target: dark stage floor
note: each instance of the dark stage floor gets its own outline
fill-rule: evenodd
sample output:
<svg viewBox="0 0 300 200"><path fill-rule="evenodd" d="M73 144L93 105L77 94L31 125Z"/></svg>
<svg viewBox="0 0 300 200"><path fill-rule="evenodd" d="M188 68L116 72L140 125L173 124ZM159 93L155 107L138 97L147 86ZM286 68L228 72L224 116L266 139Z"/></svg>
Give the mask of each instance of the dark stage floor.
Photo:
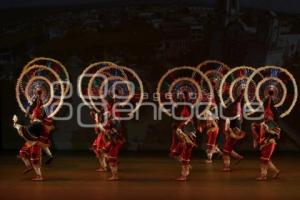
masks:
<svg viewBox="0 0 300 200"><path fill-rule="evenodd" d="M283 155L276 155L273 162L278 165L282 172L278 180L270 180L266 182L258 182L254 179L258 174L258 162L255 156L246 156L246 160L242 162L238 166L234 166L234 170L230 173L220 172L221 164L221 160L217 160L214 164L205 164L203 160L195 158L192 163L193 167L189 182L177 182L172 179L179 174L179 165L176 161L161 154L155 155L126 154L122 156L120 176L122 180L118 182L107 182L106 180L109 174L99 173L95 172L96 166L96 161L92 154L75 154L77 153L69 154L56 153L56 158L51 167L44 168L44 175L46 180L43 182L34 182L30 181L32 174L22 175L23 167L22 163L12 154L6 154L1 156L0 168L1 172L0 179L0 199L41 199L45 200L72 199L142 199L140 200L149 199L153 200L160 199L169 200L176 199L232 199L275 199L300 198L300 173L299 171L300 161L294 153L293 156Z"/></svg>

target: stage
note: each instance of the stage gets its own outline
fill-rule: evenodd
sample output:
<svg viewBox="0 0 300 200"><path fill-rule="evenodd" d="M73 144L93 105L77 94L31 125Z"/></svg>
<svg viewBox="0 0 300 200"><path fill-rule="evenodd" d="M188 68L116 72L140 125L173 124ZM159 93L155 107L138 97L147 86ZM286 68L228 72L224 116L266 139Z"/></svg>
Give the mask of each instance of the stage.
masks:
<svg viewBox="0 0 300 200"><path fill-rule="evenodd" d="M45 182L32 182L31 177L34 173L23 175L24 166L21 161L12 152L8 153L2 153L0 164L0 199L41 199L45 200L68 199L139 199L143 200L148 199L154 200L161 199L233 199L277 199L300 198L300 174L299 170L300 162L297 158L297 154L290 155L277 153L274 157L274 163L282 170L279 179L275 180L270 179L265 182L257 182L255 179L259 172L259 163L255 155L245 155L246 159L239 164L233 166L233 171L229 173L219 172L223 162L219 159L213 164L205 164L204 160L198 156L194 156L190 178L188 182L178 182L173 179L179 174L180 166L174 159L168 157L167 152L165 154L159 153L146 154L136 153L123 153L120 165L120 176L121 180L118 182L108 182L109 173L100 173L95 171L97 162L92 153L56 153L56 158L50 166L43 169Z"/></svg>

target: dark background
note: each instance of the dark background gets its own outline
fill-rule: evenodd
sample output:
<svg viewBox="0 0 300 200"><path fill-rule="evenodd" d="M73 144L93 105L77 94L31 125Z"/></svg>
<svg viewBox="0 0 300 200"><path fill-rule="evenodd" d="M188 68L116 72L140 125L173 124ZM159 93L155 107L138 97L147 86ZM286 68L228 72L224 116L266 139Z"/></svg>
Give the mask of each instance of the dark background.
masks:
<svg viewBox="0 0 300 200"><path fill-rule="evenodd" d="M150 95L155 91L159 78L171 67L185 65L195 66L207 59L217 59L232 67L243 65L258 67L266 65L276 65L285 67L293 74L297 81L300 77L300 2L296 0L240 0L217 0L213 1L203 0L123 0L81 1L61 0L49 1L29 0L25 1L19 0L12 1L6 0L0 4L0 115L1 129L0 146L2 150L18 149L23 141L12 127L11 119L14 114L22 115L15 99L15 83L24 65L32 59L39 56L52 57L62 62L67 68L76 92L76 81L78 76L86 66L97 61L111 61L121 65L129 66L137 72L143 81L146 90ZM167 116L161 121L154 121L147 107L140 110L141 120L126 122L127 132L127 142L126 149L136 151L143 151L165 150L169 148L171 137L171 121ZM93 130L78 127L75 115L70 121L57 121L57 131L53 134L54 148L62 150L83 150L88 148L94 137ZM284 151L300 151L300 141L299 104L297 104L291 114L280 122L284 131L279 150ZM75 112L77 105L81 102L75 91L72 98L66 100L73 105ZM247 138L240 147L244 150L251 150L251 138ZM89 119L88 115L82 117Z"/></svg>

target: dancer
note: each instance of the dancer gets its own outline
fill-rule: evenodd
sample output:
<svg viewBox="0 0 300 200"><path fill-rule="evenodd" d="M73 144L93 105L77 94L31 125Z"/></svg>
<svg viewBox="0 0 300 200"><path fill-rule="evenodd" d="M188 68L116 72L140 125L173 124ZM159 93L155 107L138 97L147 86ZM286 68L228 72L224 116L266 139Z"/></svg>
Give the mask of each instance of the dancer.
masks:
<svg viewBox="0 0 300 200"><path fill-rule="evenodd" d="M63 105L63 102L69 90L69 85L68 75L64 67L60 64L59 64L54 60L46 58L39 58L34 60L25 66L17 80L15 91L16 91L16 99L19 106L29 120L28 125L21 125L18 121L18 116L13 116L13 125L17 130L19 135L25 139L25 143L20 151L20 157L26 165L25 173L33 169L36 175L33 180L38 181L42 181L43 179L41 168L42 168L42 150L48 155L48 159L45 164L49 164L53 160L53 156L49 148L50 144L49 136L54 129L53 121L52 119L59 111ZM56 63L55 66L51 63ZM43 65L44 62L48 64Z"/></svg>
<svg viewBox="0 0 300 200"><path fill-rule="evenodd" d="M246 134L245 132L241 130L242 128L243 115L242 114L243 105L244 101L243 96L244 90L241 90L239 95L237 99L233 102L230 108L232 112L234 115L233 120L230 121L228 118L225 123L225 143L223 149L223 159L224 165L222 169L222 171L227 172L231 171L230 162L230 158L233 157L237 159L237 165L243 158L244 157L238 154L238 153L234 151L234 149L239 140L243 139L244 138Z"/></svg>
<svg viewBox="0 0 300 200"><path fill-rule="evenodd" d="M42 181L43 179L41 168L42 168L42 147L46 151L49 147L48 138L50 134L54 129L54 127L51 121L46 119L41 121L37 116L39 116L40 111L36 107L33 113L31 123L27 126L21 125L18 123L18 119L16 115L13 118L13 125L17 130L19 135L24 138L26 142L21 149L19 155L26 167L25 173L27 173L33 169L37 175L31 180L36 181Z"/></svg>
<svg viewBox="0 0 300 200"><path fill-rule="evenodd" d="M192 118L189 118L190 114L187 107L184 107L181 113L181 117L185 119L180 121L175 124L173 129L172 144L170 150L170 155L178 160L181 164L181 175L175 180L182 181L186 181L189 174L191 168L190 161L193 149L197 147L196 142L196 131L193 120Z"/></svg>
<svg viewBox="0 0 300 200"><path fill-rule="evenodd" d="M119 119L120 115L112 108L111 107L108 111L103 114L106 115L108 120L104 125L105 143L102 149L103 149L105 161L106 161L111 171L112 176L107 180L111 181L115 181L119 180L118 172L119 166L119 153L121 149L125 142L124 129L124 128Z"/></svg>
<svg viewBox="0 0 300 200"><path fill-rule="evenodd" d="M276 147L277 142L280 138L280 134L281 130L277 122L278 118L278 114L277 110L274 105L273 94L274 96L274 90L270 89L266 98L264 102L264 120L261 124L254 122L251 126L254 137L254 147L255 149L258 145L261 152L260 163L260 176L256 178L259 181L263 181L267 180L268 169L270 169L274 172L273 177L274 179L278 178L280 172L278 168L272 162L271 158Z"/></svg>
<svg viewBox="0 0 300 200"><path fill-rule="evenodd" d="M271 158L276 147L277 142L280 138L280 134L281 130L278 125L272 118L268 117L267 116L261 124L253 123L252 126L252 131L255 137L257 142L254 144L258 144L261 152L260 163L260 176L256 178L259 181L263 181L267 180L267 177L268 169L271 169L273 172L273 177L274 179L278 178L280 172L278 168L274 165L271 159Z"/></svg>
<svg viewBox="0 0 300 200"><path fill-rule="evenodd" d="M53 120L52 119L47 117L45 110L42 105L43 105L43 102L42 97L43 93L41 89L37 88L35 94L36 92L36 98L34 99L32 104L27 108L27 112L25 116L30 118L30 121L39 120L43 121L44 127L45 128L50 127L51 131L43 131L43 133L39 138L39 142L42 148L43 152L47 155L47 159L45 162L46 166L47 165L51 164L54 158L54 157L49 147L51 146L51 142L49 137L52 130L54 130Z"/></svg>
<svg viewBox="0 0 300 200"><path fill-rule="evenodd" d="M43 179L41 168L42 166L42 148L50 156L51 160L48 159L46 163L50 164L53 157L49 149L50 144L49 139L50 134L54 129L54 127L52 119L47 118L43 111L42 102L39 96L38 96L36 100L34 101L30 117L30 121L29 125L25 126L18 123L18 119L16 115L14 115L13 120L13 125L17 130L19 135L25 139L25 143L19 152L19 156L25 164L26 168L23 173L28 173L33 169L37 175L31 180L36 181L42 181ZM37 94L42 95L38 90Z"/></svg>
<svg viewBox="0 0 300 200"><path fill-rule="evenodd" d="M94 141L91 148L95 154L97 158L99 163L99 168L95 171L100 172L106 172L107 170L107 158L105 157L105 153L103 152L103 148L105 144L105 130L101 123L102 121L101 113L96 112L95 110L91 110L91 112L90 113L94 121L95 125L95 133L97 136Z"/></svg>

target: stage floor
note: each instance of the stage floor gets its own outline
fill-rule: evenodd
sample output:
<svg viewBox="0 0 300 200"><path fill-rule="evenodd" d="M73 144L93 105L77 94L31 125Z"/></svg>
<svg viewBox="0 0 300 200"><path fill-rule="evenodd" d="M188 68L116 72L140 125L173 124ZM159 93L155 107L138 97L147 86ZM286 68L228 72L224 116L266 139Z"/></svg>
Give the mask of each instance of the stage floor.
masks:
<svg viewBox="0 0 300 200"><path fill-rule="evenodd" d="M274 162L282 170L278 180L269 180L265 182L258 182L254 180L259 171L259 163L255 156L246 156L246 159L238 165L233 167L233 171L229 173L219 172L222 165L221 160L216 160L215 164L207 164L201 159L194 156L192 163L193 168L188 182L178 182L173 179L179 174L180 168L179 163L168 157L167 154L147 154L143 155L139 154L123 154L120 165L120 174L121 180L118 182L108 182L109 173L99 173L95 171L97 165L96 160L91 153L84 153L62 154L57 153L56 158L51 165L43 169L45 182L31 182L32 172L23 176L22 172L24 168L20 160L11 154L7 154L1 155L0 168L0 199L41 199L45 200L72 199L139 199L143 200L148 199L154 200L161 199L213 199L271 199L300 198L300 160L295 154L291 156L286 155L275 155Z"/></svg>

